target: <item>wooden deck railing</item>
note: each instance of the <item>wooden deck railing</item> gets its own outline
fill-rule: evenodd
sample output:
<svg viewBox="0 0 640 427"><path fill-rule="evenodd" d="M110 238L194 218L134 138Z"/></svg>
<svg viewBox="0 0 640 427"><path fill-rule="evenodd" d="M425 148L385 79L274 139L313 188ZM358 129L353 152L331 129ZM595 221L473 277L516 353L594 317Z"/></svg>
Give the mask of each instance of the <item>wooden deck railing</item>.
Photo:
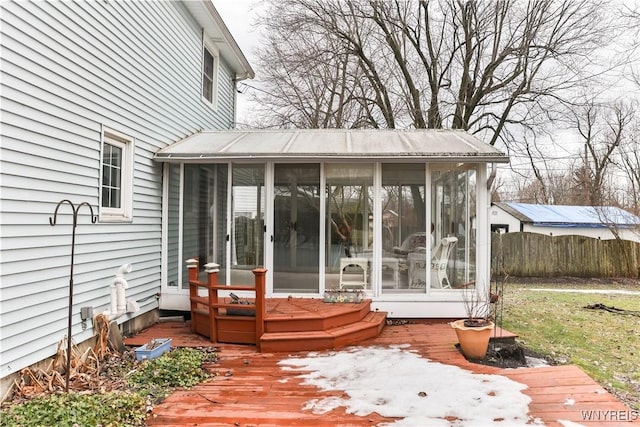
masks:
<svg viewBox="0 0 640 427"><path fill-rule="evenodd" d="M264 333L265 310L265 278L267 270L262 268L252 270L255 280L254 286L248 285L218 285L219 264L209 263L204 266L207 276L207 282L199 281L199 262L195 259L189 259L187 263L190 292L191 318L191 328L193 332L207 336L213 342L251 343L259 346L260 338ZM253 303L245 304L232 303L225 298L218 295L218 291L235 291L233 290L253 292L255 296ZM228 309L243 310L252 310L256 313L252 316L228 315ZM206 296L200 296L200 289L205 289ZM220 313L220 309L225 309L224 313Z"/></svg>

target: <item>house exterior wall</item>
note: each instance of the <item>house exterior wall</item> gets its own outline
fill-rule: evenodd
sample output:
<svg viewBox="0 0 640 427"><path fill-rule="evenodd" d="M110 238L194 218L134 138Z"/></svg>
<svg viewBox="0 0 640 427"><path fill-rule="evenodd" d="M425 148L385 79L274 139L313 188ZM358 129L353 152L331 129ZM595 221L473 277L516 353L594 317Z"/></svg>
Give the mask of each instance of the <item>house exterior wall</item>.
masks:
<svg viewBox="0 0 640 427"><path fill-rule="evenodd" d="M492 226L504 226L504 225L508 226L508 232L520 232L520 221L515 217L496 206L491 206L489 210L489 221Z"/></svg>
<svg viewBox="0 0 640 427"><path fill-rule="evenodd" d="M525 223L523 232L530 232L555 236L568 235L576 235L605 240L615 239L616 238L612 231L607 228L568 227L559 227L537 226ZM638 230L626 229L620 229L615 231L617 232L622 240L629 240L631 241L640 242L640 234Z"/></svg>
<svg viewBox="0 0 640 427"><path fill-rule="evenodd" d="M138 316L157 308L156 294L160 291L161 269L162 165L152 161L157 150L198 130L231 128L234 118L234 72L222 57L218 71L217 111L201 99L202 30L180 2L1 2L2 59L1 222L0 379L55 353L59 341L66 336L72 223L69 205L61 206L56 227L48 225L58 201L88 202L98 214L102 130L106 127L134 138L133 197L132 221L91 224L86 206L79 210L76 234L74 277L73 338L76 343L90 338L94 332L90 322L86 330L81 328L80 307L91 306L96 314L108 309L111 282L119 265L131 263L134 270L126 276L129 285L126 296L139 302ZM118 322L132 318L126 314Z"/></svg>

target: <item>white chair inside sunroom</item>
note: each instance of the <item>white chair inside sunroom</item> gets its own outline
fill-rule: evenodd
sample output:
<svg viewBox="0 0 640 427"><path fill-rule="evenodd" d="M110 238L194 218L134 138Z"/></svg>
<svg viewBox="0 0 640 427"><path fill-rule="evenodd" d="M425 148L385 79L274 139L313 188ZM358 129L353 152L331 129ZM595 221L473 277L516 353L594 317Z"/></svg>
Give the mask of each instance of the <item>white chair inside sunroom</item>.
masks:
<svg viewBox="0 0 640 427"><path fill-rule="evenodd" d="M432 251L431 266L430 272L431 278L431 288L451 288L451 284L447 274L447 269L449 258L453 248L458 240L456 237L444 237ZM409 289L423 289L426 285L426 256L425 251L417 252L408 253L407 257L409 266L408 277L409 275Z"/></svg>

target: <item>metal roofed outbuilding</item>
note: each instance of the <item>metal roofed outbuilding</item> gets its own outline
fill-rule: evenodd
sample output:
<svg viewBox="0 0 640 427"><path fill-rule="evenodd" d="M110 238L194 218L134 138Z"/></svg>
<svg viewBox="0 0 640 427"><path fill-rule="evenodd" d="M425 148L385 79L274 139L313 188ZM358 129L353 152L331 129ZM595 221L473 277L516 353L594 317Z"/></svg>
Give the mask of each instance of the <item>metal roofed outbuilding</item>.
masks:
<svg viewBox="0 0 640 427"><path fill-rule="evenodd" d="M616 238L616 234L620 239L640 242L640 218L620 208L612 206L584 206L532 204L512 202L498 202L491 207L490 218L491 227L493 231L502 230L508 232L529 232L556 236L565 235L577 235L606 240Z"/></svg>
<svg viewBox="0 0 640 427"><path fill-rule="evenodd" d="M497 203L495 204L513 215L519 217L521 221L530 223L534 225L553 227L579 227L606 228L612 226L623 228L632 228L640 226L640 218L620 208L612 206L584 206L530 204L510 202Z"/></svg>

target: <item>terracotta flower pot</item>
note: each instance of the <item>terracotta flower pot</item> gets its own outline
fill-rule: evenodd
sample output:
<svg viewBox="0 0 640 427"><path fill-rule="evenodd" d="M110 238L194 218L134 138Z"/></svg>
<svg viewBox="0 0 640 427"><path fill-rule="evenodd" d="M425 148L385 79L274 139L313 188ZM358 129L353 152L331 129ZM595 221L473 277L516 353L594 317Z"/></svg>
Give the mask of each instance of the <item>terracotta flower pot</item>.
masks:
<svg viewBox="0 0 640 427"><path fill-rule="evenodd" d="M457 336L463 353L467 358L474 359L485 359L489 341L494 325L492 321L483 326L476 326L470 327L464 325L465 319L461 319L453 322L451 324L455 331Z"/></svg>

